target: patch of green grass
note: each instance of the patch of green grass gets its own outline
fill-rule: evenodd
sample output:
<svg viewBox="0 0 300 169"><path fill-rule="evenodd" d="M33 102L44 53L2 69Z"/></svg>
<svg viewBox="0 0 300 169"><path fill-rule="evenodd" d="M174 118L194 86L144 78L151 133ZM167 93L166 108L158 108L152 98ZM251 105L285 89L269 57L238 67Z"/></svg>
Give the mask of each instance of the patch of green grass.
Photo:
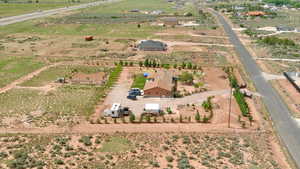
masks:
<svg viewBox="0 0 300 169"><path fill-rule="evenodd" d="M145 1L135 0L122 0L122 1L112 4L114 5L108 4L107 4L100 6L95 7L88 9L83 9L82 12L89 12L89 14L92 10L92 13L123 13L133 9L145 10L149 11L154 10L161 10L167 12L173 12L176 10L172 8L173 4L168 2L164 0L149 0Z"/></svg>
<svg viewBox="0 0 300 169"><path fill-rule="evenodd" d="M128 151L132 149L132 147L131 143L128 139L120 137L111 137L109 140L109 141L103 143L102 147L98 150L101 152L111 152L115 153Z"/></svg>
<svg viewBox="0 0 300 169"><path fill-rule="evenodd" d="M145 85L146 82L146 78L142 75L144 74L139 74L135 75L133 84L132 84L131 88L136 88L143 89Z"/></svg>
<svg viewBox="0 0 300 169"><path fill-rule="evenodd" d="M23 76L37 69L42 67L44 64L41 62L37 61L30 57L26 58L9 57L9 58L0 59L0 87L2 87Z"/></svg>
<svg viewBox="0 0 300 169"><path fill-rule="evenodd" d="M108 88L112 87L117 80L118 80L119 76L122 71L122 66L118 66L114 68L111 72L109 76L109 78L106 84L107 89Z"/></svg>

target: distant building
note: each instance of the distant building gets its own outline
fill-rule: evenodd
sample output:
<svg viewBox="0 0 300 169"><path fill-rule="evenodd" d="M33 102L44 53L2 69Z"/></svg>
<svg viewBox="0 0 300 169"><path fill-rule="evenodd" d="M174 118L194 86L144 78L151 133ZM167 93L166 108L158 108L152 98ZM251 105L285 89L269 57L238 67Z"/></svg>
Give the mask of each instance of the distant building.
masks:
<svg viewBox="0 0 300 169"><path fill-rule="evenodd" d="M300 72L284 72L284 76L289 80L299 93L300 91Z"/></svg>
<svg viewBox="0 0 300 169"><path fill-rule="evenodd" d="M140 10L138 9L133 9L128 12L140 12Z"/></svg>
<svg viewBox="0 0 300 169"><path fill-rule="evenodd" d="M251 12L247 12L246 15L249 16L264 16L267 14L265 12L261 11L249 11Z"/></svg>
<svg viewBox="0 0 300 169"><path fill-rule="evenodd" d="M107 76L105 72L101 72L89 74L87 74L79 72L79 73L74 74L71 79L71 81L72 83L87 84L101 85L105 81L106 77Z"/></svg>
<svg viewBox="0 0 300 169"><path fill-rule="evenodd" d="M175 17L166 17L161 19L165 26L174 26L179 25L179 22L177 18Z"/></svg>
<svg viewBox="0 0 300 169"><path fill-rule="evenodd" d="M174 91L174 87L175 83L174 82L172 73L169 71L158 71L158 72L150 74L147 79L146 83L144 87L144 96L147 97L172 97L172 95Z"/></svg>
<svg viewBox="0 0 300 169"><path fill-rule="evenodd" d="M164 13L163 11L159 10L155 10L149 13L152 15L160 15Z"/></svg>
<svg viewBox="0 0 300 169"><path fill-rule="evenodd" d="M140 42L137 47L138 47L139 50L144 51L166 51L167 49L167 45L165 43L158 41L148 40L144 40Z"/></svg>
<svg viewBox="0 0 300 169"><path fill-rule="evenodd" d="M288 32L293 32L297 30L293 27L285 26L278 26L276 27L277 31Z"/></svg>
<svg viewBox="0 0 300 169"><path fill-rule="evenodd" d="M235 6L234 9L239 11L244 10L245 10L245 7L241 6Z"/></svg>

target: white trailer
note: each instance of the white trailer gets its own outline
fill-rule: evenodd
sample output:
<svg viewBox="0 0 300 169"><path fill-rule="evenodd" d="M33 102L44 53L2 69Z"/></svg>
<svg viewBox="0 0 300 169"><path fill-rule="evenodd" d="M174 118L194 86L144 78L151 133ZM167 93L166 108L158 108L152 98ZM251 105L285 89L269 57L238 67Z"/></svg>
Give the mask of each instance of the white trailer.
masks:
<svg viewBox="0 0 300 169"><path fill-rule="evenodd" d="M160 105L158 104L152 103L148 103L150 104L145 104L144 113L156 114L156 115L160 113L161 112L160 107Z"/></svg>
<svg viewBox="0 0 300 169"><path fill-rule="evenodd" d="M113 103L112 107L110 108L112 109L108 109L104 111L104 115L107 116L109 116L115 118L122 117L123 115L123 111L122 107L120 103Z"/></svg>

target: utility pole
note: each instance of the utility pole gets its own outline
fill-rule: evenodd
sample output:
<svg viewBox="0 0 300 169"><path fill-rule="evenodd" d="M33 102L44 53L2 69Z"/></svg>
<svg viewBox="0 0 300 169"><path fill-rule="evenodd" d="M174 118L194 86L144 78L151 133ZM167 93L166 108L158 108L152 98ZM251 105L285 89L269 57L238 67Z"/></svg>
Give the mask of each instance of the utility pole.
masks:
<svg viewBox="0 0 300 169"><path fill-rule="evenodd" d="M229 106L228 119L228 128L230 128L231 112L231 108L232 100L231 102L232 98L232 87L230 84L230 91L229 102Z"/></svg>

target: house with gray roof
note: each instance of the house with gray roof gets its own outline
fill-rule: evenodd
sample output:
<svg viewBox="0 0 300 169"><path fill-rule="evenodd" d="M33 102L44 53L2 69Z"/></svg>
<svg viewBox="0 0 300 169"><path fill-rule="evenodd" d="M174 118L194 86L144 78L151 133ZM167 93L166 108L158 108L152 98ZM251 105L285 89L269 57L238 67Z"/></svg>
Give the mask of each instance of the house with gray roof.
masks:
<svg viewBox="0 0 300 169"><path fill-rule="evenodd" d="M144 51L166 51L167 49L167 45L164 43L159 41L149 40L144 40L140 42L137 47L138 47L139 50Z"/></svg>
<svg viewBox="0 0 300 169"><path fill-rule="evenodd" d="M289 80L299 93L300 91L300 72L284 72L284 76Z"/></svg>

